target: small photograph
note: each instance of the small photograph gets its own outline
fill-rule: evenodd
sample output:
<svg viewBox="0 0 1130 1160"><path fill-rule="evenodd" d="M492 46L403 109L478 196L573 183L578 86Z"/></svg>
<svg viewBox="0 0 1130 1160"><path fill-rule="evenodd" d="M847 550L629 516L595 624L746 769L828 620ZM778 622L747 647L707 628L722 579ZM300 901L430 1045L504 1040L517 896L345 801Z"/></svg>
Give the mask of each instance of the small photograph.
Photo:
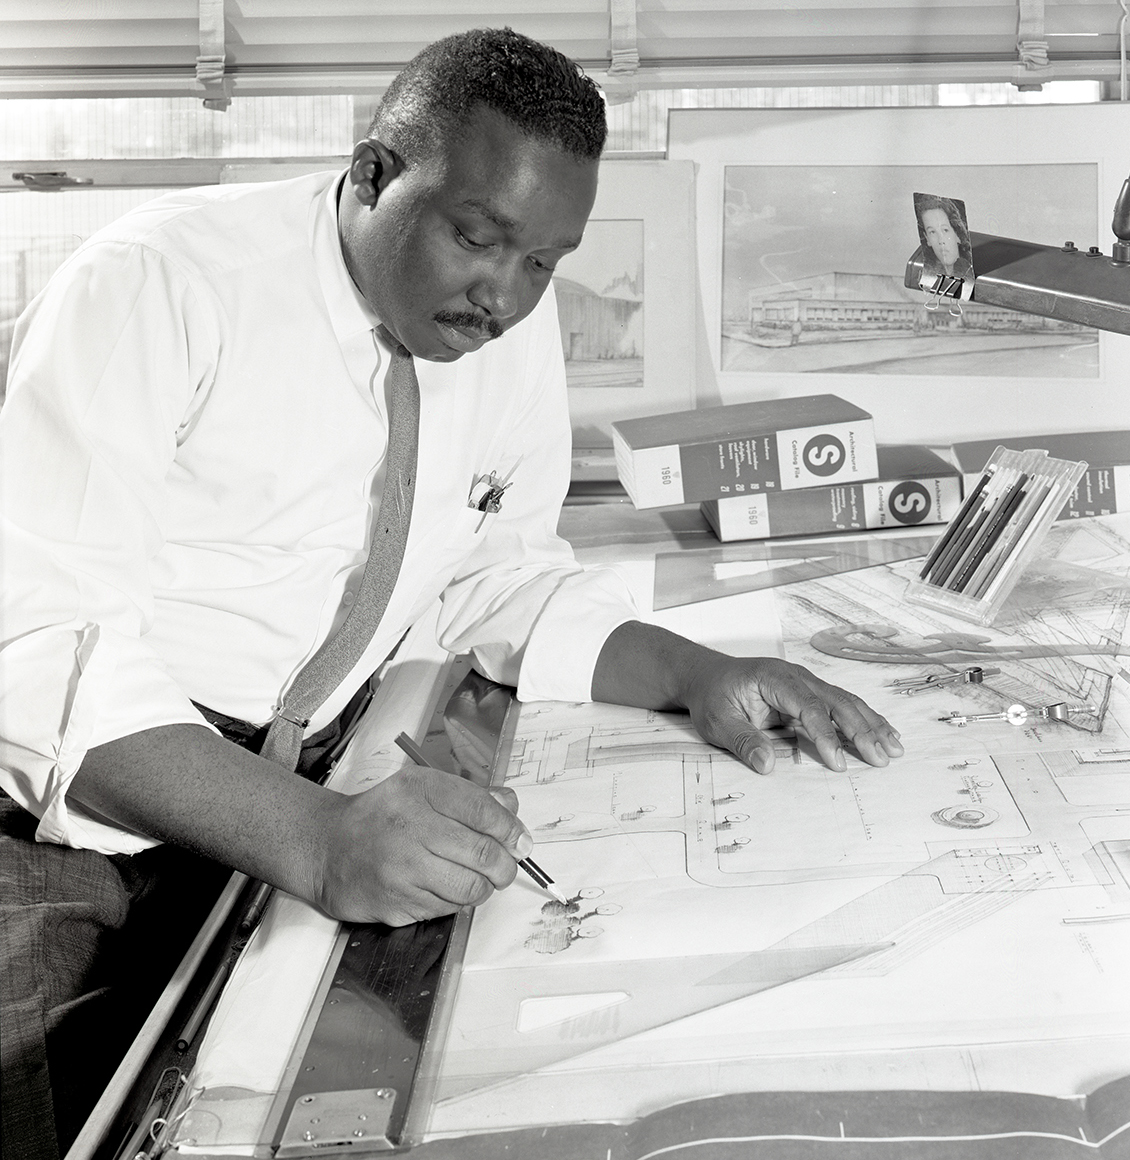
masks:
<svg viewBox="0 0 1130 1160"><path fill-rule="evenodd" d="M944 276L970 279L974 277L971 245L964 201L915 191L913 200L924 265L924 277Z"/></svg>

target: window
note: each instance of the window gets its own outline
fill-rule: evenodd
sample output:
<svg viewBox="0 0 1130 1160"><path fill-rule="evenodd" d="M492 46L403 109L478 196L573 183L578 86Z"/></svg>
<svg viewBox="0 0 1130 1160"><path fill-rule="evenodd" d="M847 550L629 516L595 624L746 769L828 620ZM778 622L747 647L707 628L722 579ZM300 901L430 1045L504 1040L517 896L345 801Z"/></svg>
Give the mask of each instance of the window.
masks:
<svg viewBox="0 0 1130 1160"><path fill-rule="evenodd" d="M342 165L356 139L364 135L379 96L365 95L239 96L225 112L210 110L195 97L139 97L27 99L0 100L0 252L0 380L6 373L14 321L62 261L87 237L131 207L170 188L242 179L242 167L255 162L259 180L265 163L282 175ZM1039 92L1021 92L1011 84L862 85L723 88L642 89L629 100L608 105L610 156L661 157L666 147L666 115L670 108L711 107L765 108L987 104L1034 102L1095 102L1102 96L1098 81L1051 82ZM49 193L28 191L12 173L47 170L90 179L94 183Z"/></svg>

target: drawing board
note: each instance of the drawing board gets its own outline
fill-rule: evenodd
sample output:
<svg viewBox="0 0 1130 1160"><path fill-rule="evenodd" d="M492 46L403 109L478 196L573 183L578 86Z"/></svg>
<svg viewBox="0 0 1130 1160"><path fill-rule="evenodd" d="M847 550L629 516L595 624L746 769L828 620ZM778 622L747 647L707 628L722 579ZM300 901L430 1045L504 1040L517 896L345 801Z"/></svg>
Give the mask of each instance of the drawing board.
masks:
<svg viewBox="0 0 1130 1160"><path fill-rule="evenodd" d="M903 733L907 756L876 770L849 753L845 774L823 768L808 743L777 729L775 773L761 777L699 738L684 715L602 705L525 704L517 716L507 758L495 771L518 793L521 815L538 842L535 855L570 899L561 907L522 876L475 911L436 1084L428 1135L600 1119L629 1120L657 1108L723 1091L892 1089L1084 1092L1130 1068L1130 658L1125 655L1130 598L1130 515L1059 523L992 629L976 630L902 601L915 561L900 559L723 599L734 640L753 639L772 601L783 655L864 696ZM184 1154L254 1154L284 1084L288 1058L332 923L304 905L283 897L272 906L240 965L201 1055L177 1148ZM339 771L338 789L352 793L392 773L406 761L391 739L404 727L429 745L445 671L426 626L408 639L378 694L379 706ZM955 728L940 717L1057 700L1090 701L1095 712L1020 728L1001 722ZM909 675L951 672L972 663L1001 669L983 682L903 696L891 682ZM449 740L462 765L476 765L490 746L474 723ZM699 618L709 600L681 611ZM484 715L498 718L488 693Z"/></svg>
<svg viewBox="0 0 1130 1160"><path fill-rule="evenodd" d="M569 1112L546 1106L547 1092L574 1090L584 1076L606 1076L605 1108L649 1107L650 1067L666 1091L676 1075L700 1095L704 1072L751 1057L837 1057L872 1052L1005 1052L1055 1043L1060 1058L1073 1058L1071 1043L1120 1042L1124 1067L1130 1063L1130 790L1130 680L1122 666L1130 599L1130 518L1057 525L1029 594L1005 610L1005 625L971 635L968 626L906 606L900 597L914 562L899 561L775 588L786 656L859 693L888 716L906 739L907 757L876 770L851 755L846 774L824 769L807 743L779 733L776 772L763 778L699 739L683 716L605 706L524 705L505 775L538 842L537 856L570 897L564 908L524 886L498 894L475 913L431 1126L511 1126ZM1021 699L1030 705L1090 697L1095 712L1019 728L1002 721L959 729L940 720L954 710L991 711ZM971 662L966 653L1002 671L986 681L907 698L891 684L909 672L946 672ZM855 651L812 644L821 633L850 642ZM915 658L882 656L891 640Z"/></svg>

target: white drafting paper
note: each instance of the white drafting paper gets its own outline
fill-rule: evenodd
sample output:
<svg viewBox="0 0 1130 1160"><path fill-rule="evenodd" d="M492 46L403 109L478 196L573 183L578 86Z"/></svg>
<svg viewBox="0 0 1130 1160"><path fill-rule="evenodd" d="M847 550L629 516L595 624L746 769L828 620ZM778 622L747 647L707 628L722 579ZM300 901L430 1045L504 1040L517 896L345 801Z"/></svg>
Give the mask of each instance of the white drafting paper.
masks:
<svg viewBox="0 0 1130 1160"><path fill-rule="evenodd" d="M908 756L880 770L851 757L845 775L823 769L807 746L779 739L777 773L763 779L699 740L680 716L601 706L524 705L505 781L519 792L522 816L540 843L534 855L572 900L566 909L522 882L478 909L472 928L432 1129L493 1127L575 1116L546 1092L580 1090L572 1081L586 1072L621 1087L616 1113L634 1116L651 1104L645 1073L685 1063L721 1081L722 1067L755 1056L960 1051L974 1073L978 1051L1055 1043L1082 1091L1097 1053L1075 1054L1072 1044L1114 1042L1113 1067L1130 1068L1130 681L1119 659L1130 602L1130 520L1114 518L1059 526L997 628L981 630L905 604L900 597L912 563L890 565L776 590L786 654L834 683L850 686L887 714L904 736ZM1014 702L1093 704L1069 723L948 725L940 716L997 710ZM912 673L956 671L975 663L1002 671L986 681L910 697L895 695L889 682ZM870 662L849 654L878 641L917 653L912 664ZM964 650L973 658L954 664L925 662Z"/></svg>
<svg viewBox="0 0 1130 1160"><path fill-rule="evenodd" d="M762 779L698 739L682 716L604 706L525 705L507 775L539 845L535 856L575 902L558 913L524 875L476 913L431 1129L437 1133L581 1119L628 1118L681 1099L727 1091L799 1087L989 1087L1063 1094L1087 1090L1130 1066L1130 799L1130 676L1120 655L1130 603L1130 519L1111 518L1058 525L993 629L976 629L901 601L913 561L665 611L655 619L732 652L784 653L829 680L850 687L888 715L903 735L909 754L883 771L850 757L846 775L824 770L808 746L781 735L776 774ZM243 1029L278 1014L259 1000L268 990L245 988L210 1032L199 1064L218 1125L209 1150L244 1154L268 1068L285 1069L285 1050L257 1057L270 1035L245 1040ZM361 789L405 763L391 740L408 719L425 722L439 663L409 651L380 694L396 711L369 722L341 769L342 789ZM889 688L898 676L955 670L975 661L926 663L940 646L1023 650L1003 660L984 652L976 662L1003 670L983 683L903 698ZM1064 724L949 726L937 717L999 708L1013 702L1093 701L1097 712ZM914 664L866 662L841 654L885 639L922 652ZM282 942L264 925L261 964L295 979ZM304 1011L314 985L295 983L291 1007ZM637 588L648 591L651 569L640 566ZM819 651L811 638L835 628Z"/></svg>

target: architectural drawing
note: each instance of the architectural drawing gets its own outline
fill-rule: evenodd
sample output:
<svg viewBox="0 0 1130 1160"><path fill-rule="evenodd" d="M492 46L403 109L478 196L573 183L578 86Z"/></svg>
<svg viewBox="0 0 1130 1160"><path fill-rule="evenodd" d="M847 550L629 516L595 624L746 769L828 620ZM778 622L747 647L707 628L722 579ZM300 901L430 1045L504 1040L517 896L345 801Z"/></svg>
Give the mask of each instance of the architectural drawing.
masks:
<svg viewBox="0 0 1130 1160"><path fill-rule="evenodd" d="M619 913L622 908L619 903L603 903L589 908L592 899L604 894L601 888L584 888L565 903L552 899L541 906L541 917L534 925L536 929L525 939L524 946L540 954L556 954L565 950L578 939L594 938L603 933L603 927L590 923L586 925L586 921L596 916L607 916Z"/></svg>
<svg viewBox="0 0 1130 1160"><path fill-rule="evenodd" d="M644 222L640 220L589 220L582 245L558 264L554 282L569 387L644 387L643 315L644 257Z"/></svg>
<svg viewBox="0 0 1130 1160"><path fill-rule="evenodd" d="M1119 660L1130 601L1130 520L1110 519L1054 528L1036 583L1058 586L1054 613L1024 594L999 628L977 630L904 604L900 595L914 563L901 561L776 588L786 655L836 683L850 686L888 715L907 743L908 756L880 770L851 755L844 774L823 767L809 743L776 729L776 772L763 778L700 739L685 716L601 705L523 704L506 777L539 844L536 856L564 888L597 881L620 910L593 939L574 938L568 914L552 915L532 888L501 891L474 916L438 1092L441 1101L462 1101L539 1069L630 1057L639 1031L638 1059L646 1062L660 1032L676 1043L696 1035L711 1052L740 1052L753 1035L760 1049L830 1051L975 1042L1013 1042L1109 1033L1112 1020L1130 1027L1130 749L1130 680ZM955 731L937 719L952 709L987 712L1016 701L1082 700L1084 692L1102 710L1089 728L1051 720L1020 727L994 721ZM896 695L889 682L909 672L910 657L880 655L893 640L900 654L917 648L920 672L946 672L991 649L998 675L911 698ZM868 657L812 644L832 624L842 640L875 647Z"/></svg>
<svg viewBox="0 0 1130 1160"><path fill-rule="evenodd" d="M537 856L563 884L598 877L623 911L596 936L584 928L602 909L539 903L532 891L499 894L475 916L440 1088L441 1099L455 1099L631 1036L793 982L865 980L939 969L951 944L971 937L991 961L999 918L1039 895L1044 921L1056 926L1130 911L1130 757L1070 749L970 757L956 763L943 753L879 771L855 762L845 775L826 770L808 753L773 777L759 778L724 753L702 751L680 717L604 707L531 707L530 723L519 727L522 810L532 828L565 817L558 803L568 799L579 807L542 839ZM1081 960L1066 949L1056 971L1079 983L1048 999L1035 987L1021 1037L1047 1034L1048 1021L1082 1017L1084 1026L1127 1001L1112 996L1113 976L1096 992ZM534 998L605 994L612 987L624 997L597 1017L570 1004L561 1019L540 1018L535 1032L523 1012ZM1104 969L1115 973L1130 963L1130 939L1111 922ZM591 723L584 741L562 719L591 715L619 714L620 723ZM619 808L625 799L636 803L645 776L657 808L645 814ZM1016 1024L1002 1025L989 1007L981 1034L1017 1036ZM571 777L548 777L556 748L572 757ZM950 1035L947 1021L967 1017L943 1005L931 1035ZM671 945L687 947L686 956L670 960Z"/></svg>
<svg viewBox="0 0 1130 1160"><path fill-rule="evenodd" d="M1073 192L1072 210L1081 226L1093 217L1096 170L1091 165L965 166L836 165L805 166L756 164L725 167L721 365L722 371L954 375L1094 378L1099 374L1097 333L1087 327L974 303L964 303L961 312L927 311L923 293L904 287L902 270L918 242L912 199L916 181L929 180L933 190L961 193L970 209L970 230L995 233L994 222L1010 218L1006 236L1027 237L1016 214L1029 218L1039 234L1043 206L1063 204L1065 183ZM871 221L888 223L885 229L860 231L840 218L848 206L867 206Z"/></svg>

